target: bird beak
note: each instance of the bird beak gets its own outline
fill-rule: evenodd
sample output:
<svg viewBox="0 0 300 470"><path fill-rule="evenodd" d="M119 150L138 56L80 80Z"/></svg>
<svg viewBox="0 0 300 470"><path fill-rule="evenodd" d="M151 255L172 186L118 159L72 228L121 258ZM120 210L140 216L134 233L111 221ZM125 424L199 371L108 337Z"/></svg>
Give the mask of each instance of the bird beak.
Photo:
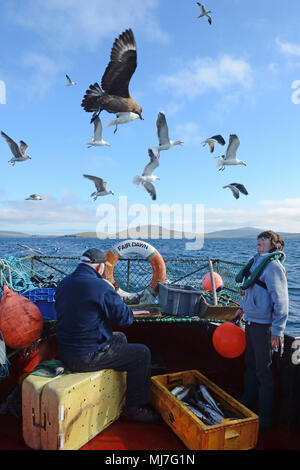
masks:
<svg viewBox="0 0 300 470"><path fill-rule="evenodd" d="M246 163L243 162L243 165L246 166L247 166Z"/></svg>
<svg viewBox="0 0 300 470"><path fill-rule="evenodd" d="M184 145L184 142L180 142L180 146Z"/></svg>
<svg viewBox="0 0 300 470"><path fill-rule="evenodd" d="M139 117L141 118L139 119L144 120L144 117L142 116Z"/></svg>

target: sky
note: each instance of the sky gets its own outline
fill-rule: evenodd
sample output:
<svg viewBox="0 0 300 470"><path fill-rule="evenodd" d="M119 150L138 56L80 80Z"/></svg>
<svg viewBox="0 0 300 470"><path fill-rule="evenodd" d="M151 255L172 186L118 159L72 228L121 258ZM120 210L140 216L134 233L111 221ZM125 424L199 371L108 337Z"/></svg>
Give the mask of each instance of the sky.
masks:
<svg viewBox="0 0 300 470"><path fill-rule="evenodd" d="M190 232L202 229L206 232L250 226L284 232L300 232L300 204L299 185L300 165L298 140L300 127L300 0L290 0L287 8L278 0L208 0L203 4L211 11L212 25L204 18L197 18L201 10L194 0L116 0L5 0L0 3L0 28L1 50L0 73L0 129L17 142L26 141L31 159L11 166L11 153L5 140L0 136L1 177L0 182L0 230L40 234L66 234L98 230L113 233L128 226L157 222ZM100 115L103 126L103 137L112 146L86 148L92 136L91 114L85 112L81 106L83 95L91 83L100 82L108 62L114 40L127 28L131 28L136 40L138 65L130 83L130 93L143 108L144 121L138 120L120 126L116 134L105 124L115 116L104 111ZM171 140L183 140L185 144L160 153L160 164L154 173L161 178L156 182L157 200L153 201L144 189L133 184L133 176L141 174L149 159L147 149L157 145L156 119L160 110L166 114ZM247 166L228 167L223 171L218 170L216 157L224 154L225 148L217 145L213 154L201 142L214 134L221 134L227 142L231 133L239 135L240 143L237 155ZM95 189L92 182L84 178L83 173L104 178L114 193L93 201L90 195ZM222 188L233 181L244 184L249 194L236 200L229 189ZM27 197L32 193L42 194L43 201L27 201ZM66 72L76 82L76 86L66 87Z"/></svg>

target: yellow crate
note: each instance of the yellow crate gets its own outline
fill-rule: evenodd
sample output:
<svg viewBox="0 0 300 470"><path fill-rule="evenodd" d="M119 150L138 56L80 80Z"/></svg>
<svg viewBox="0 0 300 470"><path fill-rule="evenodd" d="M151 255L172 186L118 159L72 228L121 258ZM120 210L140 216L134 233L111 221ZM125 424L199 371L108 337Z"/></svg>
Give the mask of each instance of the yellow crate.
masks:
<svg viewBox="0 0 300 470"><path fill-rule="evenodd" d="M246 450L254 448L256 446L258 435L258 416L212 382L197 370L191 370L174 373L155 376L151 377L151 404L160 412L163 419L190 450ZM188 386L193 385L198 386L202 384L205 385L214 399L221 404L222 407L234 413L239 418L224 421L219 424L210 426L206 425L198 418L179 400L169 391L175 387L181 385Z"/></svg>

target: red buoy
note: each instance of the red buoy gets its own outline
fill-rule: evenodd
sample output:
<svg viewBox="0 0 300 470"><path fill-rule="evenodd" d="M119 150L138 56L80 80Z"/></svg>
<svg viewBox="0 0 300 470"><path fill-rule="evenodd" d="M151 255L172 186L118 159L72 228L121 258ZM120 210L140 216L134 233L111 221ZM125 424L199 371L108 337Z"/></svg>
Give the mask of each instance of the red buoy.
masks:
<svg viewBox="0 0 300 470"><path fill-rule="evenodd" d="M217 327L214 332L212 337L213 345L216 351L222 356L226 358L234 358L238 357L244 353L246 346L246 339L244 330L236 325L230 322L225 322Z"/></svg>
<svg viewBox="0 0 300 470"><path fill-rule="evenodd" d="M209 272L205 274L202 279L202 285L203 289L210 292L212 291L211 276L210 272ZM216 289L216 291L218 291L222 289L224 285L222 277L217 273L215 272L213 272L213 276Z"/></svg>
<svg viewBox="0 0 300 470"><path fill-rule="evenodd" d="M5 344L14 349L24 349L39 339L42 332L43 324L43 319L39 308L31 301L23 296L12 291L5 285L3 288L3 294L0 303L0 329L3 335Z"/></svg>

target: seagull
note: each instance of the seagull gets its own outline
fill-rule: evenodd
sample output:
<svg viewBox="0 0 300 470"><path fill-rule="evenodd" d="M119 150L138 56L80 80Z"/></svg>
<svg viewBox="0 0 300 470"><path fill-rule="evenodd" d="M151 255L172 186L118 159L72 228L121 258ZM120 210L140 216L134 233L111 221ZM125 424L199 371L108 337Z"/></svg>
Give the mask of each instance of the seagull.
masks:
<svg viewBox="0 0 300 470"><path fill-rule="evenodd" d="M248 192L243 184L237 183L232 183L230 184L222 187L231 189L232 192L234 197L237 199L239 198L239 194L240 192L244 194L244 195L248 195Z"/></svg>
<svg viewBox="0 0 300 470"><path fill-rule="evenodd" d="M224 170L226 165L237 165L241 164L242 165L247 166L246 163L236 158L236 152L240 144L240 141L237 135L233 134L230 134L229 141L229 143L227 147L225 155L219 157L217 164L217 166L220 166L219 171Z"/></svg>
<svg viewBox="0 0 300 470"><path fill-rule="evenodd" d="M135 113L131 112L118 112L120 113L116 113L116 119L114 120L109 120L106 125L106 127L111 127L109 126L115 125L116 126L114 132L115 134L117 131L118 125L130 122L134 120L139 118L139 115Z"/></svg>
<svg viewBox="0 0 300 470"><path fill-rule="evenodd" d="M110 146L110 144L102 139L102 129L103 131L102 123L99 117L97 116L94 121L94 134L92 140L92 142L88 142L87 144L89 149L92 146Z"/></svg>
<svg viewBox="0 0 300 470"><path fill-rule="evenodd" d="M66 86L71 86L76 85L76 82L72 81L70 77L66 74L66 79L67 77L68 82Z"/></svg>
<svg viewBox="0 0 300 470"><path fill-rule="evenodd" d="M152 183L156 180L160 180L160 178L153 174L154 169L159 166L159 157L155 155L152 149L148 149L148 153L150 158L150 162L146 165L141 176L136 175L133 180L133 183L139 185L141 184L144 188L151 196L152 200L156 200L156 191L154 186Z"/></svg>
<svg viewBox="0 0 300 470"><path fill-rule="evenodd" d="M223 137L220 135L216 135L209 138L202 142L201 142L203 145L204 147L207 143L209 146L211 154L214 150L214 147L215 143L219 143L221 145L225 145L225 141Z"/></svg>
<svg viewBox="0 0 300 470"><path fill-rule="evenodd" d="M211 10L206 11L204 5L198 2L196 3L200 6L202 13L202 14L197 17L199 18L204 16L207 17L209 24L211 24L212 23L211 16L208 14L211 13Z"/></svg>
<svg viewBox="0 0 300 470"><path fill-rule="evenodd" d="M21 139L19 147L14 140L13 140L7 135L2 131L1 132L1 136L5 138L8 144L13 155L13 158L8 162L11 162L14 166L17 161L21 162L32 158L28 155L26 155L26 151L28 148L27 144L23 141Z"/></svg>
<svg viewBox="0 0 300 470"><path fill-rule="evenodd" d="M94 176L84 174L83 176L93 181L96 187L97 191L93 192L90 196L94 198L94 202L99 196L104 196L110 194L114 194L114 192L110 190L107 189L107 182L105 182L102 178Z"/></svg>
<svg viewBox="0 0 300 470"><path fill-rule="evenodd" d="M33 194L31 195L27 198L25 199L28 200L40 200L44 199L39 195L37 194Z"/></svg>
<svg viewBox="0 0 300 470"><path fill-rule="evenodd" d="M157 134L159 142L159 145L156 147L152 147L152 151L157 152L158 157L160 157L160 151L169 149L176 145L180 145L181 146L185 143L181 141L173 141L169 139L169 132L167 123L165 115L163 112L159 112L158 115L156 122L157 130Z"/></svg>
<svg viewBox="0 0 300 470"><path fill-rule="evenodd" d="M111 51L110 60L102 77L101 84L101 88L97 82L90 86L83 98L81 105L85 111L94 113L92 117L91 122L99 115L102 110L115 114L121 112L132 112L136 114L143 120L141 106L129 95L129 83L131 78L137 67L137 58L135 38L131 29L127 29L115 40Z"/></svg>

